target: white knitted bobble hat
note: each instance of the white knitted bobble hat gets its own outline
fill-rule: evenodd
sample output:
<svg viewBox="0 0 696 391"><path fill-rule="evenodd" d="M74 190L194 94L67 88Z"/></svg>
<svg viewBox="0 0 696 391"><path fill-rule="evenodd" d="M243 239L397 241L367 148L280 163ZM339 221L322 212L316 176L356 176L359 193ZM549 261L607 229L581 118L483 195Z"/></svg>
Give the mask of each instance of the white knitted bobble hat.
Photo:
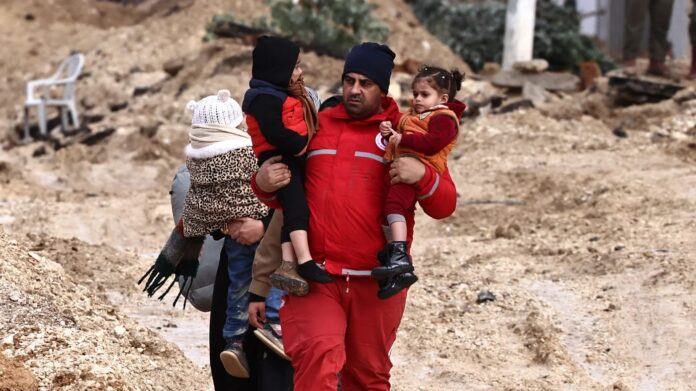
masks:
<svg viewBox="0 0 696 391"><path fill-rule="evenodd" d="M192 100L188 102L186 109L192 112L192 125L221 125L236 128L243 122L244 116L240 106L231 96L230 90L222 89L215 95L208 96L197 102Z"/></svg>

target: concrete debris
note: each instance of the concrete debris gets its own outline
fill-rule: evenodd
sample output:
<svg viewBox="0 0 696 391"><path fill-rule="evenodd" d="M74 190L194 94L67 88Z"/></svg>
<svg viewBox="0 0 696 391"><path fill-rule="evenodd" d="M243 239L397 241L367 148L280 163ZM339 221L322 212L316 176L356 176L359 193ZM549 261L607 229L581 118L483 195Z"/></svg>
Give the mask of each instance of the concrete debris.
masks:
<svg viewBox="0 0 696 391"><path fill-rule="evenodd" d="M679 91L683 89L683 86L671 83L666 83L634 77L611 76L609 79L609 84L616 92L616 103L620 105L626 105L650 103L654 103L671 98Z"/></svg>
<svg viewBox="0 0 696 391"><path fill-rule="evenodd" d="M535 59L527 61L518 61L513 64L513 69L523 73L529 73L538 74L544 72L548 69L549 65L548 61L544 59Z"/></svg>
<svg viewBox="0 0 696 391"><path fill-rule="evenodd" d="M545 89L529 81L525 81L523 86L522 93L523 98L530 100L537 106L549 102L554 99L554 96Z"/></svg>
<svg viewBox="0 0 696 391"><path fill-rule="evenodd" d="M476 302L477 304L481 304L487 302L491 302L496 300L496 296L491 292L487 290L483 290L478 293L478 294Z"/></svg>
<svg viewBox="0 0 696 391"><path fill-rule="evenodd" d="M509 71L502 71L488 78L493 84L501 87L518 88L522 88L525 82L529 81L550 91L556 91L573 92L578 90L580 79L576 76L569 73L547 72L532 74L527 74L514 70Z"/></svg>

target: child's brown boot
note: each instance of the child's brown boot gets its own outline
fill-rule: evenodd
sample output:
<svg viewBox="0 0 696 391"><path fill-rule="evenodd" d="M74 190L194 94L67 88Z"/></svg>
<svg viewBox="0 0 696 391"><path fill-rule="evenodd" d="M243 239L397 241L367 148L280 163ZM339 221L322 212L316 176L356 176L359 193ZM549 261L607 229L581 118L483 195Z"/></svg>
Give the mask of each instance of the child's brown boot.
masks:
<svg viewBox="0 0 696 391"><path fill-rule="evenodd" d="M307 294L309 290L308 282L297 273L297 264L294 262L286 261L282 261L281 266L273 273L270 276L271 283L273 287L283 290L293 295L299 296L303 296Z"/></svg>

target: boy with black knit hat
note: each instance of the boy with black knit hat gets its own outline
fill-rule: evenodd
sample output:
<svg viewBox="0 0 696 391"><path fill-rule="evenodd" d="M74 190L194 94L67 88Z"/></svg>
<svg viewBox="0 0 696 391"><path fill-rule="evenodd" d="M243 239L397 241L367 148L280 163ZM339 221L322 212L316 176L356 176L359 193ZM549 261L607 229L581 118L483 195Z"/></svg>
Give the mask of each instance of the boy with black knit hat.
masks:
<svg viewBox="0 0 696 391"><path fill-rule="evenodd" d="M283 225L281 233L282 265L271 276L271 282L276 287L297 295L307 294L307 280L323 283L331 282L332 278L312 259L307 238L309 211L305 197L303 178L304 174L304 155L308 141L316 131L317 117L314 105L305 88L299 59L300 51L298 46L285 38L262 36L258 40L253 52L252 77L241 108L247 115L247 123L259 165L270 159L278 159L288 166L291 176L289 183L279 191L277 195L283 210ZM299 265L295 269L295 260Z"/></svg>

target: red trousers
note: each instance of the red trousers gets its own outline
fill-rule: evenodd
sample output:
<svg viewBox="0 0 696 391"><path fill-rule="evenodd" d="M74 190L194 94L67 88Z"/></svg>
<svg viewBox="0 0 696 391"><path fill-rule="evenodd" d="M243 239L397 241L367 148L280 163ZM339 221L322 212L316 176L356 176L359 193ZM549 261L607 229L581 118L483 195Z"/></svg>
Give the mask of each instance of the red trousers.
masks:
<svg viewBox="0 0 696 391"><path fill-rule="evenodd" d="M333 391L337 389L338 373L341 372L342 390L347 391L390 390L389 373L392 366L389 355L404 310L406 299L406 290L386 300L381 300L377 298L378 284L373 278L352 276L349 281L343 276L334 276L335 282L324 284L310 282L310 293L303 297L287 296L280 312L285 351L291 357L294 370L294 389L304 391Z"/></svg>
<svg viewBox="0 0 696 391"><path fill-rule="evenodd" d="M394 214L405 216L412 212L416 203L417 199L416 189L411 185L400 183L392 184L389 187L385 203L385 207L384 211L386 216Z"/></svg>

